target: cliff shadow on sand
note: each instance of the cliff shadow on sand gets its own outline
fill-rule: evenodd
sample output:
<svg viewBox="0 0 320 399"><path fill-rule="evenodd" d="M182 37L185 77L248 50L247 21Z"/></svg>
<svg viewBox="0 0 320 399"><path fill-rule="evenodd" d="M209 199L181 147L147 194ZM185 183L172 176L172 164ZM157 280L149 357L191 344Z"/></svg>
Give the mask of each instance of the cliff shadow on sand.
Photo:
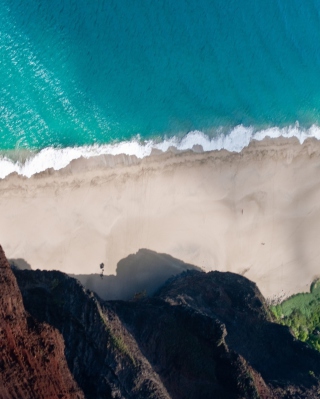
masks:
<svg viewBox="0 0 320 399"><path fill-rule="evenodd" d="M32 268L30 264L25 260L21 258L16 258L14 259L8 259L8 261L11 267L15 267L21 270L32 270Z"/></svg>
<svg viewBox="0 0 320 399"><path fill-rule="evenodd" d="M129 300L138 294L149 295L153 295L165 282L169 278L187 270L201 270L199 267L186 263L167 254L158 253L148 249L140 249L136 254L132 254L121 260L117 263L116 275L91 274L87 275L69 275L79 280L85 288L95 292L104 300Z"/></svg>

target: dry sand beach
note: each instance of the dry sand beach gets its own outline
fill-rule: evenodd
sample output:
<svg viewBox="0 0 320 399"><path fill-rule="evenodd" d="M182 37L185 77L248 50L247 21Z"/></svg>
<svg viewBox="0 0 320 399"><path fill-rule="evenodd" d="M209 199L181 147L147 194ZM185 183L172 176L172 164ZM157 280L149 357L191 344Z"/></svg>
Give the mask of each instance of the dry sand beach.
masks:
<svg viewBox="0 0 320 399"><path fill-rule="evenodd" d="M0 240L9 259L23 258L34 269L55 269L74 274L99 273L100 262L105 263L105 275L114 273L119 260L143 247L165 253L208 270L230 271L242 274L256 282L265 297L281 296L307 290L314 277L320 276L320 142L311 138L301 145L296 138L289 139L279 138L253 142L240 153L230 153L224 150L204 153L193 152L156 154L141 160L127 156L103 156L86 160L80 158L61 171L48 171L30 178L12 175L0 181Z"/></svg>

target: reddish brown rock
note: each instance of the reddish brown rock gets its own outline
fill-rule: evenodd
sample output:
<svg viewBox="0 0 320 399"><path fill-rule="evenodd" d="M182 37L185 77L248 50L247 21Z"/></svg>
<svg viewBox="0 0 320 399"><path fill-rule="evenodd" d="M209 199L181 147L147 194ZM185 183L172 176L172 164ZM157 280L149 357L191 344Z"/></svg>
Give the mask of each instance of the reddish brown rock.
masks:
<svg viewBox="0 0 320 399"><path fill-rule="evenodd" d="M18 286L1 246L0 247L0 367L0 399L54 398L75 399L81 399L85 397L70 373L64 354L64 342L60 333L54 328L45 323L39 323L25 311L21 294Z"/></svg>

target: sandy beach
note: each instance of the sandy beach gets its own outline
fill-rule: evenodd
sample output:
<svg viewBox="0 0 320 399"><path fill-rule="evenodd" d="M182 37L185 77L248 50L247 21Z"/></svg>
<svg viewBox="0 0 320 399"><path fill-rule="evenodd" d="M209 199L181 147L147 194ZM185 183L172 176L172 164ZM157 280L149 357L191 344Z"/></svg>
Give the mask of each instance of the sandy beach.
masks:
<svg viewBox="0 0 320 399"><path fill-rule="evenodd" d="M119 260L144 248L167 254L200 267L206 271L215 270L237 272L256 282L264 295L269 298L308 290L310 284L320 273L320 142L310 138L302 145L295 139L279 138L253 142L240 153L230 153L224 150L202 153L191 152L155 154L142 160L127 156L103 156L73 161L68 167L59 171L49 170L28 179L14 174L0 181L0 241L9 259L23 258L34 269L55 269L74 274L100 273L99 264L105 263L105 275L114 273Z"/></svg>

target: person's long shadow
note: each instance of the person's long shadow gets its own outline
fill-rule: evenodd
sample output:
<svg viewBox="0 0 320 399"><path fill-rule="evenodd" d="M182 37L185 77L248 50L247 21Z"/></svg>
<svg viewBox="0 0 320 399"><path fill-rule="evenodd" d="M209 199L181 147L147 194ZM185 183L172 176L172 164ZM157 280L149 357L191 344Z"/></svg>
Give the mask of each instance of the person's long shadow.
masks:
<svg viewBox="0 0 320 399"><path fill-rule="evenodd" d="M162 254L146 249L141 249L135 254L133 254L119 261L117 265L116 275L102 276L101 274L79 275L69 275L80 281L86 289L89 289L95 292L104 300L127 300L137 296L152 295L168 279L186 270L201 270L199 267L185 263L166 254Z"/></svg>

